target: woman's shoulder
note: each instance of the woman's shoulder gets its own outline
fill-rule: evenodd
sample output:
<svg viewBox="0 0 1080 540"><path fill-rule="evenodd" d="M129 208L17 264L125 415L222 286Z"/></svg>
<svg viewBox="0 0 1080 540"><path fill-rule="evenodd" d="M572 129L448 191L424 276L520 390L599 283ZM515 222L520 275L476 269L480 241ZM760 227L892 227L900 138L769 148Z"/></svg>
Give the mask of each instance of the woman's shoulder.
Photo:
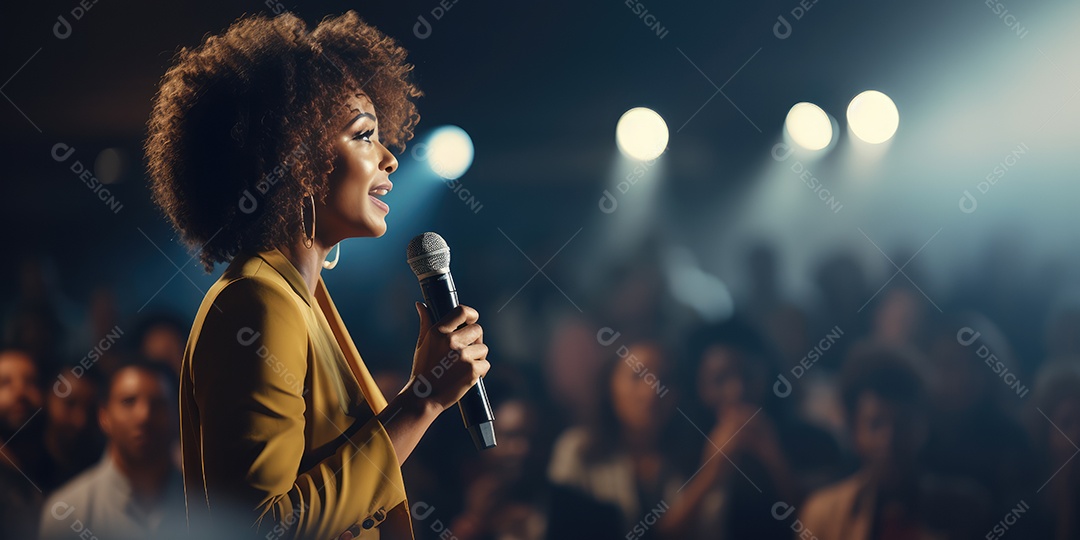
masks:
<svg viewBox="0 0 1080 540"><path fill-rule="evenodd" d="M560 453L576 455L582 453L591 440L589 432L584 426L571 426L562 432L556 439L554 446L556 452Z"/></svg>
<svg viewBox="0 0 1080 540"><path fill-rule="evenodd" d="M248 274L236 275L224 274L207 292L196 316L192 330L193 338L215 333L214 328L237 327L264 329L273 328L276 333L304 332L304 319L300 304L302 300L294 293L290 287L264 272Z"/></svg>
<svg viewBox="0 0 1080 540"><path fill-rule="evenodd" d="M580 426L575 426L567 429L560 434L555 441L548 466L548 478L556 483L575 485L583 480L582 476L584 469L584 451L588 438L588 432Z"/></svg>
<svg viewBox="0 0 1080 540"><path fill-rule="evenodd" d="M590 451L596 443L594 437L585 426L572 426L563 431L555 440L551 457L552 465L555 469L576 470L585 467L587 462L596 461L589 458Z"/></svg>
<svg viewBox="0 0 1080 540"><path fill-rule="evenodd" d="M223 365L219 360L222 356L230 358L229 366L243 371L246 361L258 364L264 354L274 354L285 362L298 362L292 369L300 369L304 359L302 352L307 342L307 331L304 317L294 293L274 281L256 274L230 277L224 276L208 291L191 330L187 355L184 365L195 372L205 372L205 367Z"/></svg>
<svg viewBox="0 0 1080 540"><path fill-rule="evenodd" d="M219 281L207 292L196 318L196 323L219 317L234 318L241 316L260 316L272 313L294 313L299 317L299 310L289 291L266 279L246 276L225 281Z"/></svg>
<svg viewBox="0 0 1080 540"><path fill-rule="evenodd" d="M206 294L203 309L218 308L223 311L226 307L249 310L274 310L296 308L298 298L285 278L259 257L252 256L235 259Z"/></svg>
<svg viewBox="0 0 1080 540"><path fill-rule="evenodd" d="M802 519L806 521L817 521L826 516L832 516L850 513L860 495L863 494L866 481L862 475L857 473L818 489L808 495L804 504Z"/></svg>

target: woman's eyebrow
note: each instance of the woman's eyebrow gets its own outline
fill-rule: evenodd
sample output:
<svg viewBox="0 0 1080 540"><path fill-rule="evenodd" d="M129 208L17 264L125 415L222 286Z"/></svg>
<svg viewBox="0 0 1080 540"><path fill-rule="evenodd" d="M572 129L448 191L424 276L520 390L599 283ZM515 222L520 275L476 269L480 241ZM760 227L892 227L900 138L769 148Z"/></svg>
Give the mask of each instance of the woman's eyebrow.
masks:
<svg viewBox="0 0 1080 540"><path fill-rule="evenodd" d="M362 118L365 117L369 118L374 121L377 121L377 118L373 114L366 112L360 112L348 122L345 126L346 129Z"/></svg>

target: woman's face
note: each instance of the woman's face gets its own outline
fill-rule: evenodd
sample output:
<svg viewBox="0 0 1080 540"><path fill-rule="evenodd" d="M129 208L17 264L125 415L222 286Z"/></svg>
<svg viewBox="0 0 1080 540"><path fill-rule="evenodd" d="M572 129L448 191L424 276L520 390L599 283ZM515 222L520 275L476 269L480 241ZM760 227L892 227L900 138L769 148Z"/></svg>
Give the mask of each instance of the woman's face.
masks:
<svg viewBox="0 0 1080 540"><path fill-rule="evenodd" d="M925 442L928 428L922 413L916 407L891 402L869 391L865 391L858 397L851 429L854 448L864 465L877 479L891 483L902 481L910 474L919 451Z"/></svg>
<svg viewBox="0 0 1080 540"><path fill-rule="evenodd" d="M667 395L666 376L667 370L666 361L660 348L648 343L642 343L629 347L627 356L621 360L612 374L611 383L612 404L617 420L626 428L632 431L650 433L656 433L670 415L674 399L663 399Z"/></svg>
<svg viewBox="0 0 1080 540"><path fill-rule="evenodd" d="M746 384L741 369L742 360L734 349L721 345L712 345L704 352L701 359L697 375L697 384L698 396L702 404L711 411L718 414L727 407L735 405L748 399Z"/></svg>
<svg viewBox="0 0 1080 540"><path fill-rule="evenodd" d="M390 207L382 200L393 187L388 177L399 166L395 156L380 142L377 115L372 101L365 94L358 94L350 98L344 111L336 117L338 123L331 128L338 130L333 140L334 162L329 178L329 190L325 204L316 208L316 236L328 247L343 239L353 237L377 237L385 234L387 226L385 220Z"/></svg>

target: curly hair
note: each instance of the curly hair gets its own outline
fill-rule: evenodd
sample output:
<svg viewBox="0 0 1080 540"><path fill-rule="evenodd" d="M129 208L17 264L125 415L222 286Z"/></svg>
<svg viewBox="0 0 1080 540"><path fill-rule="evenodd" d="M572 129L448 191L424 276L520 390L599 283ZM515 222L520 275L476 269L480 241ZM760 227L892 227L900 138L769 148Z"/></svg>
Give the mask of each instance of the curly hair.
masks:
<svg viewBox="0 0 1080 540"><path fill-rule="evenodd" d="M406 62L407 51L351 11L324 19L310 32L302 19L288 12L271 18L262 15L238 19L223 34L208 36L198 48L181 48L160 83L149 122L145 149L153 199L189 246L197 250L207 273L239 252L264 250L291 241L302 227L302 199L307 193L324 202L333 161L332 137L337 128L329 123L339 116L349 97L362 93L370 98L379 116L380 137L387 146L403 151L419 119L414 101L423 94L411 80L412 64Z"/></svg>
<svg viewBox="0 0 1080 540"><path fill-rule="evenodd" d="M926 384L924 375L916 368L920 363L916 351L871 341L857 343L848 354L840 374L840 395L843 408L849 422L853 422L856 414L859 400L864 393L870 393L890 403L914 408L920 412L925 412L927 406Z"/></svg>

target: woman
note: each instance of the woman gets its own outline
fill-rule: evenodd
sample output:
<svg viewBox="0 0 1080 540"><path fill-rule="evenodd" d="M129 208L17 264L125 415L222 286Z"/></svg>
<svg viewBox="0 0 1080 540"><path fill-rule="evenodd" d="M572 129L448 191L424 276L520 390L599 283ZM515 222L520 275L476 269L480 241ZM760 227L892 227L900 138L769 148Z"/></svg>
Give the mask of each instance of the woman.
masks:
<svg viewBox="0 0 1080 540"><path fill-rule="evenodd" d="M681 452L681 434L673 418L676 410L677 390L673 386L672 355L669 348L658 340L641 340L619 349L618 353L611 356L602 373L597 412L590 426L571 427L557 438L548 469L548 477L553 483L578 489L598 500L619 507L626 538L646 538L655 536L656 531L649 526L668 511L669 504L677 495L681 484L690 473L679 468L679 463L686 463Z"/></svg>
<svg viewBox="0 0 1080 540"><path fill-rule="evenodd" d="M695 464L697 468L671 503L671 509L659 525L669 538L791 538L791 531L771 514L771 510L776 501L793 501L792 472L784 447L777 402L768 390L769 381L775 377L775 361L771 345L754 327L740 319L699 327L688 337L682 365L682 384L693 391L684 402L686 418L706 436L694 438L698 448Z"/></svg>
<svg viewBox="0 0 1080 540"><path fill-rule="evenodd" d="M387 404L364 364L320 276L331 248L346 238L382 236L389 207L381 200L393 187L388 177L399 165L385 144L402 149L418 119L412 99L422 95L410 80L404 49L351 12L322 21L313 31L292 14L242 19L196 48L182 50L162 81L150 122L146 147L155 199L187 242L196 247L208 272L219 261L230 265L207 293L194 322L184 356L181 375L181 432L189 527L216 533L239 526L264 538L353 538L377 528L383 537L412 537L400 467L436 416L457 401L489 368L476 311L464 305L435 323L419 303L420 330L409 384ZM429 370L450 354L460 359L438 378ZM413 391L416 379L426 374L431 391Z"/></svg>

